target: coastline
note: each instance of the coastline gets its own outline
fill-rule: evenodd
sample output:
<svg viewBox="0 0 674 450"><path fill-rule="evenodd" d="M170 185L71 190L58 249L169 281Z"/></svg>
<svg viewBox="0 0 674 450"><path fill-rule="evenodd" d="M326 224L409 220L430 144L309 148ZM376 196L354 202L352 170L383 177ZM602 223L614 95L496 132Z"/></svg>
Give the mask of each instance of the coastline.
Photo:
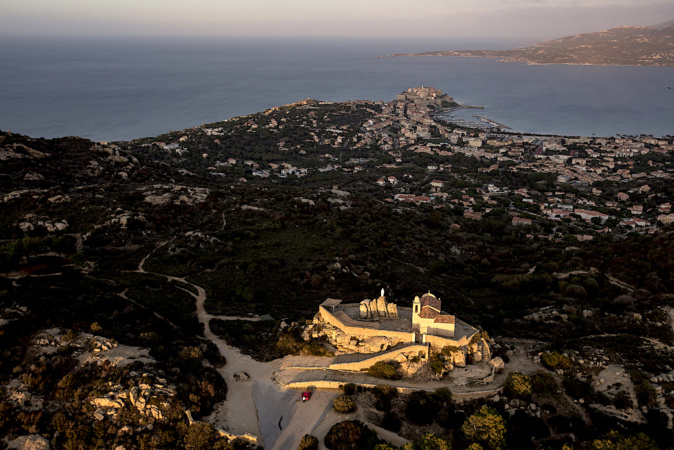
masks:
<svg viewBox="0 0 674 450"><path fill-rule="evenodd" d="M608 67L661 67L663 68L674 67L674 65L640 64L606 64L584 63L558 62L543 62L522 58L511 58L500 56L472 55L456 55L428 54L418 53L416 54L395 54L380 56L377 58L431 58L435 57L440 58L450 58L454 57L459 58L474 58L495 59L500 62L511 63L524 63L525 65L536 66L549 66L553 65L568 66L585 66Z"/></svg>

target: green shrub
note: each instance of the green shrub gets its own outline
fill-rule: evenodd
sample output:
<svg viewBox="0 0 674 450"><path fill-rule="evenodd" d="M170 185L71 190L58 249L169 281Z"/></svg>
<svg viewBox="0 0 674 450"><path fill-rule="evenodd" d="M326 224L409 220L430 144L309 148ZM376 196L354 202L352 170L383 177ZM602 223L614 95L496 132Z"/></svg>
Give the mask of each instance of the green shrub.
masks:
<svg viewBox="0 0 674 450"><path fill-rule="evenodd" d="M330 356L331 353L319 342L315 341L311 341L303 346L303 350L313 356Z"/></svg>
<svg viewBox="0 0 674 450"><path fill-rule="evenodd" d="M376 398L374 407L379 411L390 411L392 408L391 400L397 396L398 392L396 388L388 385L377 385L371 392Z"/></svg>
<svg viewBox="0 0 674 450"><path fill-rule="evenodd" d="M506 379L504 389L506 394L516 398L527 399L532 395L532 380L530 376L517 371L514 371L509 373Z"/></svg>
<svg viewBox="0 0 674 450"><path fill-rule="evenodd" d="M430 433L425 433L419 438L413 441L411 448L413 450L451 450L451 446L449 442L443 438L434 434Z"/></svg>
<svg viewBox="0 0 674 450"><path fill-rule="evenodd" d="M445 366L443 361L439 359L435 358L430 361L430 366L434 373L439 375L440 374L441 374L444 369Z"/></svg>
<svg viewBox="0 0 674 450"><path fill-rule="evenodd" d="M373 395L378 398L383 398L392 399L398 397L398 391L395 387L388 385L377 385L372 390Z"/></svg>
<svg viewBox="0 0 674 450"><path fill-rule="evenodd" d="M382 427L387 430L398 433L402 426L402 422L400 418L396 413L392 412L387 412L383 415L382 422Z"/></svg>
<svg viewBox="0 0 674 450"><path fill-rule="evenodd" d="M559 353L560 352L553 351L541 355L541 362L547 367L552 370L562 369L563 370L569 369L571 366L571 360L567 357Z"/></svg>
<svg viewBox="0 0 674 450"><path fill-rule="evenodd" d="M483 406L479 411L467 418L462 427L463 432L469 441L487 444L488 447L495 450L505 448L505 437L506 431L505 422L495 409Z"/></svg>
<svg viewBox="0 0 674 450"><path fill-rule="evenodd" d="M426 425L432 423L439 408L439 406L431 395L424 391L416 391L409 395L405 409L405 414L408 419L413 422Z"/></svg>
<svg viewBox="0 0 674 450"><path fill-rule="evenodd" d="M613 405L618 409L625 409L633 407L632 401L629 395L623 391L619 391L616 395L613 400Z"/></svg>
<svg viewBox="0 0 674 450"><path fill-rule="evenodd" d="M452 393L450 389L446 387L442 387L436 389L433 394L433 398L438 404L443 405L443 404L448 405L452 403Z"/></svg>
<svg viewBox="0 0 674 450"><path fill-rule="evenodd" d="M346 383L343 387L343 391L345 395L354 395L356 391L356 385L353 383Z"/></svg>
<svg viewBox="0 0 674 450"><path fill-rule="evenodd" d="M532 382L533 392L539 394L556 394L558 387L557 381L555 379L551 374L546 372L541 371L532 376Z"/></svg>
<svg viewBox="0 0 674 450"><path fill-rule="evenodd" d="M381 399L377 399L375 402L375 409L386 412L391 410L392 408L392 404L389 398L383 398Z"/></svg>
<svg viewBox="0 0 674 450"><path fill-rule="evenodd" d="M333 405L336 411L340 413L345 414L350 413L356 410L356 404L354 400L350 397L346 395L338 395L333 401Z"/></svg>
<svg viewBox="0 0 674 450"><path fill-rule="evenodd" d="M297 450L317 450L319 442L316 437L309 434L305 434L302 438L299 445Z"/></svg>
<svg viewBox="0 0 674 450"><path fill-rule="evenodd" d="M566 377L562 382L564 389L569 396L575 399L591 399L594 395L594 390L590 384L584 381L578 379L574 377Z"/></svg>
<svg viewBox="0 0 674 450"><path fill-rule="evenodd" d="M335 424L329 431L325 437L324 442L325 446L330 450L368 450L373 448L378 444L378 439L375 433L360 421L355 420L353 421L345 421Z"/></svg>
<svg viewBox="0 0 674 450"><path fill-rule="evenodd" d="M644 374L638 370L634 369L635 370L630 370L629 374L634 384L634 388L639 406L653 406L657 399L657 394L655 390Z"/></svg>
<svg viewBox="0 0 674 450"><path fill-rule="evenodd" d="M401 378L401 376L398 371L399 367L399 363L392 361L378 361L367 370L368 374L380 378L389 379L393 380L397 380Z"/></svg>

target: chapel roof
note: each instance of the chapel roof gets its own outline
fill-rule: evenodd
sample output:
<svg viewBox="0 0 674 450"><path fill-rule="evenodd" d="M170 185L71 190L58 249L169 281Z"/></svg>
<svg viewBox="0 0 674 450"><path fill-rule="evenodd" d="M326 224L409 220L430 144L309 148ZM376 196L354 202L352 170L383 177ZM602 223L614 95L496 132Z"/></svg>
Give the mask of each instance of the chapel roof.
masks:
<svg viewBox="0 0 674 450"><path fill-rule="evenodd" d="M441 311L441 301L429 292L423 295L420 299L420 305L422 309L426 306L428 306L438 311Z"/></svg>
<svg viewBox="0 0 674 450"><path fill-rule="evenodd" d="M455 317L454 315L444 314L440 314L435 317L434 323L453 324L455 324Z"/></svg>
<svg viewBox="0 0 674 450"><path fill-rule="evenodd" d="M426 306L422 306L421 311L420 309L419 317L425 319L434 319L441 314L440 313L440 312L431 307L427 305Z"/></svg>

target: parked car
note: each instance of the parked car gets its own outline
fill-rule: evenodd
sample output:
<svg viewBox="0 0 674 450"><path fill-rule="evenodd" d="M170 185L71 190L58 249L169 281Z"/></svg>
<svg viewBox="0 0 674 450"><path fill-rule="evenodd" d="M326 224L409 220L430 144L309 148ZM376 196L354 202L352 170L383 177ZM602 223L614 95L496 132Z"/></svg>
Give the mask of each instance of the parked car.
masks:
<svg viewBox="0 0 674 450"><path fill-rule="evenodd" d="M304 391L302 394L302 401L304 402L310 399L312 394L312 392L310 391Z"/></svg>

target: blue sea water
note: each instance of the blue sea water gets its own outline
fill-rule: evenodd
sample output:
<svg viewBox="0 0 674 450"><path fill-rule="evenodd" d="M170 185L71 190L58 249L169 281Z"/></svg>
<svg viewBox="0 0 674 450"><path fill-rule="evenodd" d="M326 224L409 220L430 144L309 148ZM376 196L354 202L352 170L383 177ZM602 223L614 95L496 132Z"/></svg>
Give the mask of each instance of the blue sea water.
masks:
<svg viewBox="0 0 674 450"><path fill-rule="evenodd" d="M674 134L674 67L622 67L527 65L480 58L378 58L389 53L472 48L508 48L516 43L355 40L177 40L94 39L90 40L3 38L0 42L0 129L41 137L75 135L101 141L134 139L217 121L308 98L330 101L367 99L389 101L406 88L421 85L438 87L461 103L486 106L479 113L521 132L597 136L648 134L659 136Z"/></svg>

